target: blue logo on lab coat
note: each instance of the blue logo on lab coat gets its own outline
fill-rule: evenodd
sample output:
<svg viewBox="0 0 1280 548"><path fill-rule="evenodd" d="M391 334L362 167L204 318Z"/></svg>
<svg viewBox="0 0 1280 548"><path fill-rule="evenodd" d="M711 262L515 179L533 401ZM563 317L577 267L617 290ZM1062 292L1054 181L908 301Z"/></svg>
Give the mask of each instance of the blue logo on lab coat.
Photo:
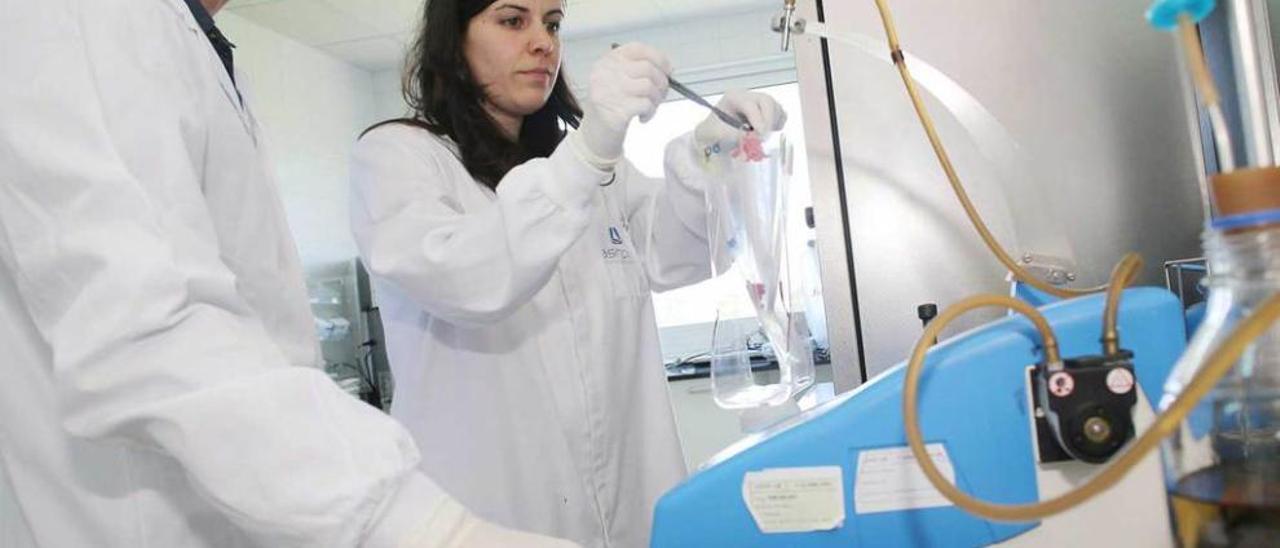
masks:
<svg viewBox="0 0 1280 548"><path fill-rule="evenodd" d="M621 234L618 228L611 226L608 230L609 237L611 242L615 245L619 245L623 244L623 239Z"/></svg>

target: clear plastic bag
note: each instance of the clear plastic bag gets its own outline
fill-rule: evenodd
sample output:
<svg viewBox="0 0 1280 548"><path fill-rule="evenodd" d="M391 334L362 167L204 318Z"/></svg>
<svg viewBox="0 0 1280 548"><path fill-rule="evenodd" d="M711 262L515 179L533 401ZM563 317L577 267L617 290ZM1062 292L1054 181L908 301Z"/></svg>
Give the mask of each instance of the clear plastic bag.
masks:
<svg viewBox="0 0 1280 548"><path fill-rule="evenodd" d="M811 336L803 314L791 301L790 259L786 242L789 179L787 156L791 153L784 139L769 145L763 158L732 158L717 162L706 188L709 230L715 274L739 277L756 313L757 325L751 330L740 323L724 321L724 315L718 313L712 341L711 372L713 397L719 406L730 409L780 405L813 383L814 371ZM773 383L752 371L752 357L762 360L771 354L778 364L778 379ZM763 333L767 344L755 349L750 337L757 332Z"/></svg>

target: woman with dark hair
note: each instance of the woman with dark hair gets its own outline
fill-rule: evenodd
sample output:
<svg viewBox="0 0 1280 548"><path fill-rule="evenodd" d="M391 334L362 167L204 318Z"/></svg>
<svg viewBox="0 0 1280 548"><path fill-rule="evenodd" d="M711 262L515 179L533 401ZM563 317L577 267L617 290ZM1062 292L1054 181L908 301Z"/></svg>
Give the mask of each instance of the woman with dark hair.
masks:
<svg viewBox="0 0 1280 548"><path fill-rule="evenodd" d="M632 118L649 119L666 96L670 65L661 52L633 43L607 52L592 68L588 98L580 109L561 73L559 27L565 15L562 0L428 0L422 32L410 54L405 89L412 116L374 126L358 142L353 161L352 227L362 256L376 283L396 387L392 413L409 429L423 449L422 470L479 516L509 527L570 539L588 546L647 547L653 503L686 474L667 391L650 294L701 281L711 275L703 183L709 165L730 160L713 151L731 149L741 132L712 117L666 147L666 181L647 178L622 159L623 140ZM747 119L759 131L777 131L786 118L776 103L759 93L730 92L720 106Z"/></svg>

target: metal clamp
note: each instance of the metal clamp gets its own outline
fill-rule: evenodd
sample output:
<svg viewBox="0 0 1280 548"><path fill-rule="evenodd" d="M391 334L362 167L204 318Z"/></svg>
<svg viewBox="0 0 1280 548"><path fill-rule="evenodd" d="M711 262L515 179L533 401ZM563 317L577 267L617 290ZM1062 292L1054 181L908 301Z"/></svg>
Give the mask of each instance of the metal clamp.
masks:
<svg viewBox="0 0 1280 548"><path fill-rule="evenodd" d="M795 0L786 0L782 11L771 19L771 29L775 32L782 33L781 46L781 51L786 52L790 50L791 34L802 34L805 29L806 23L804 19L795 17Z"/></svg>
<svg viewBox="0 0 1280 548"><path fill-rule="evenodd" d="M1064 258L1027 253L1021 256L1020 262L1027 271L1053 285L1060 286L1073 282L1077 279L1077 274L1074 269L1074 264Z"/></svg>

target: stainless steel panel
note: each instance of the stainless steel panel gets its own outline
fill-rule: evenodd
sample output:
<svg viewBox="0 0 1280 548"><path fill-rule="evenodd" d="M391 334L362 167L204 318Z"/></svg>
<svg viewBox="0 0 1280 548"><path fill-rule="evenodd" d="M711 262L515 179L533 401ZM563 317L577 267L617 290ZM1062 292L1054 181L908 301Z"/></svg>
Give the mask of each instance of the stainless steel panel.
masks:
<svg viewBox="0 0 1280 548"><path fill-rule="evenodd" d="M1280 113L1277 108L1276 68L1271 46L1272 42L1266 2L1262 0L1233 0L1222 7L1228 11L1232 58L1235 71L1235 83L1239 101L1245 149L1249 165L1274 165L1280 143Z"/></svg>
<svg viewBox="0 0 1280 548"><path fill-rule="evenodd" d="M862 379L846 241L846 222L841 205L832 134L831 119L822 51L817 41L793 38L805 131L817 239L820 271L827 328L829 334L833 381L838 394L860 386ZM813 20L818 19L814 1L800 1L797 6L797 16Z"/></svg>

